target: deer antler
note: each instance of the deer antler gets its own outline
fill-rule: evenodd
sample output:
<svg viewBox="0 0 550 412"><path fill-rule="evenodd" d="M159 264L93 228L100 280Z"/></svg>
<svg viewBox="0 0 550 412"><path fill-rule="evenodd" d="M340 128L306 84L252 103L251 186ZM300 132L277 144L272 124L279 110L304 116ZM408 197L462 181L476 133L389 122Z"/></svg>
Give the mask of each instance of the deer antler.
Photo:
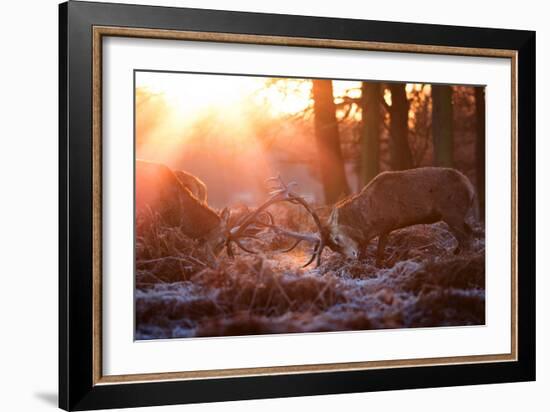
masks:
<svg viewBox="0 0 550 412"><path fill-rule="evenodd" d="M241 249L248 253L257 254L257 252L248 248L242 244L241 240L246 239L257 239L256 235L268 225L274 223L273 216L267 211L257 214L250 222L249 220L245 228L237 234L234 229L242 227L242 224L248 215L240 218L235 224L233 228L229 230L225 245L226 247L228 256L232 258L234 257L232 243L234 243ZM261 218L265 216L268 218L268 223L263 222Z"/></svg>
<svg viewBox="0 0 550 412"><path fill-rule="evenodd" d="M297 242L293 245L287 251L293 250L303 240L315 243L312 255L310 259L303 267L307 267L316 259L316 267L320 266L321 256L323 251L326 246L325 238L326 238L325 230L318 215L305 199L292 191L290 187L298 185L296 182L285 183L279 175L275 178L268 179L271 181L276 181L279 185L275 191L280 192L282 191L286 193L291 203L302 205L312 217L319 231L319 237L297 233L276 227L275 230L284 235L297 239Z"/></svg>
<svg viewBox="0 0 550 412"><path fill-rule="evenodd" d="M270 192L271 197L254 211L242 218L230 231L227 244L228 248L228 253L232 256L231 242L235 242L240 248L250 253L256 253L242 246L239 240L245 237L256 238L248 233L251 225L263 227L271 229L280 234L297 239L297 241L289 248L282 252L288 252L292 250L296 247L303 241L311 242L315 244L312 256L309 260L303 267L309 266L315 259L317 266L319 266L322 252L325 246L325 231L317 214L305 199L293 192L291 188L298 184L295 182L285 183L279 175L268 179L268 182L275 182L276 186ZM275 225L273 217L266 209L272 205L281 202L287 202L303 206L306 210L313 218L315 223L319 230L319 236L294 232L286 229L281 228ZM270 218L268 223L263 222L258 218L264 213Z"/></svg>

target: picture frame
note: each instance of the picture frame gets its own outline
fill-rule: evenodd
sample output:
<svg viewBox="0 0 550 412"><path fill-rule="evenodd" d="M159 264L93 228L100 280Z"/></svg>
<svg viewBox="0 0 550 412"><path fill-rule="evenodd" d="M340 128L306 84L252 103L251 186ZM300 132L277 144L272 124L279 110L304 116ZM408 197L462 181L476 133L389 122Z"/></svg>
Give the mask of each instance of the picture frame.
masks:
<svg viewBox="0 0 550 412"><path fill-rule="evenodd" d="M329 394L526 381L535 380L535 32L527 31L343 19L70 1L59 6L59 339L59 407L66 410L83 410ZM352 362L298 363L236 368L172 371L109 375L104 373L105 328L103 261L103 187L110 177L103 168L103 119L110 114L104 104L103 63L103 41L107 38L149 39L177 42L192 41L207 44L274 46L293 49L346 50L441 56L493 58L510 62L511 102L509 118L496 120L508 123L511 133L510 175L501 179L511 183L510 210L511 244L510 274L509 353L374 360Z"/></svg>

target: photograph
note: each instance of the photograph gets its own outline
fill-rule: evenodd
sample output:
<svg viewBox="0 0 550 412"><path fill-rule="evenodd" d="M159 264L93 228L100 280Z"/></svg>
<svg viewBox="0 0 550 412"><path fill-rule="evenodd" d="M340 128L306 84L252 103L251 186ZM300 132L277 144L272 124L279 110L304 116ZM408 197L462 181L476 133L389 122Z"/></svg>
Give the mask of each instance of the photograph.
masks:
<svg viewBox="0 0 550 412"><path fill-rule="evenodd" d="M480 326L486 324L485 261L485 86L481 85L394 82L371 79L333 79L164 71L136 69L134 73L134 277L135 340L421 328Z"/></svg>
<svg viewBox="0 0 550 412"><path fill-rule="evenodd" d="M29 206L40 221L46 223L35 189L57 194L58 255L52 256L58 264L57 290L46 293L58 302L55 329L33 319L23 323L57 333L57 402L63 410L96 410L208 403L219 409L227 401L262 402L279 410L284 398L294 405L323 398L321 409L331 410L325 399L362 399L376 407L397 402L403 409L420 403L405 397L427 390L430 406L445 403L449 391L471 391L480 384L483 396L501 384L538 380L537 334L536 219L536 70L537 24L528 19L513 23L490 11L433 14L433 6L415 15L394 6L386 14L358 6L351 11L338 5L323 15L319 9L286 10L205 8L78 1L58 5L58 47L50 53L58 59L58 117L44 113L59 132L56 157L24 140L24 156L7 156L11 172L28 168L30 181L12 200L17 207ZM47 158L57 164L57 192L35 182L44 169L36 159ZM522 397L509 385L492 397L513 408ZM33 126L39 141L44 142L44 121L29 122L16 123ZM476 397L459 396L458 411L480 403ZM38 245L50 244L54 228ZM533 17L517 9L514 17ZM28 82L36 81L36 73L25 76ZM12 82L19 94L22 82ZM36 319L36 304L29 308Z"/></svg>

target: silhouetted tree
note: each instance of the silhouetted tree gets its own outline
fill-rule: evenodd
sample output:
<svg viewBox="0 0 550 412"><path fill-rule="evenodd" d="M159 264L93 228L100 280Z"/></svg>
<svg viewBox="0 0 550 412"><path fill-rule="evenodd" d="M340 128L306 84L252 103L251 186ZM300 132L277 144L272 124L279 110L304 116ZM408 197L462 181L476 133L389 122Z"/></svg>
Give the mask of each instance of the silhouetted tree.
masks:
<svg viewBox="0 0 550 412"><path fill-rule="evenodd" d="M485 212L485 130L486 126L485 109L485 87L475 87L476 128L476 175L478 198L479 203L480 217L484 220Z"/></svg>
<svg viewBox="0 0 550 412"><path fill-rule="evenodd" d="M391 93L391 106L387 106L390 116L390 140L389 144L390 150L390 162L392 170L403 170L413 167L412 157L408 141L408 124L409 102L406 95L405 84L401 83L392 83L388 85Z"/></svg>
<svg viewBox="0 0 550 412"><path fill-rule="evenodd" d="M380 105L381 101L381 90L380 83L371 83L363 82L361 88L361 111L362 115L361 134L361 148L359 174L359 184L362 187L369 183L379 172L380 143L381 123Z"/></svg>
<svg viewBox="0 0 550 412"><path fill-rule="evenodd" d="M443 85L432 85L431 93L432 97L432 133L434 149L434 163L436 166L453 167L453 111L452 96L453 92L451 86Z"/></svg>
<svg viewBox="0 0 550 412"><path fill-rule="evenodd" d="M431 156L432 152L431 119L431 98L427 96L425 91L427 86L425 83L421 85L415 85L407 95L409 103L409 112L415 113L413 117L409 117L409 121L408 140L413 162L413 167L417 167L428 164L432 164Z"/></svg>
<svg viewBox="0 0 550 412"><path fill-rule="evenodd" d="M326 204L334 203L344 195L349 194L349 186L346 178L344 164L340 144L338 125L336 117L336 111L333 94L332 80L313 80L314 121L316 140L319 159L321 177L323 185L325 197Z"/></svg>

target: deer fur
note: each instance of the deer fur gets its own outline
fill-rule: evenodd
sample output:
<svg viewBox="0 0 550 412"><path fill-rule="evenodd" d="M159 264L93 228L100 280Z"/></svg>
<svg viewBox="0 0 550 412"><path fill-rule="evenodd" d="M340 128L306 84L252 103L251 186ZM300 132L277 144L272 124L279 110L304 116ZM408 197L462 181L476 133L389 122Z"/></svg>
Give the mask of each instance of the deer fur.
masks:
<svg viewBox="0 0 550 412"><path fill-rule="evenodd" d="M475 191L468 178L458 171L450 168L428 167L403 171L383 172L375 178L357 194L336 204L332 212L326 229L328 233L327 246L334 250L354 259L363 254L370 240L378 236L377 265L382 265L384 250L388 236L393 230L417 224L428 224L442 221L446 223L458 242L455 253L470 246L473 232L472 225L478 218Z"/></svg>
<svg viewBox="0 0 550 412"><path fill-rule="evenodd" d="M204 240L214 254L218 254L225 243L229 216L228 210L224 209L220 215L195 196L181 181L173 171L166 166L162 164L141 160L136 160L136 217L147 216L149 211L159 216L164 224L180 228L184 234L191 238Z"/></svg>
<svg viewBox="0 0 550 412"><path fill-rule="evenodd" d="M180 170L174 170L175 175L179 180L181 184L185 187L198 199L203 203L207 204L207 189L205 184L197 177L187 172Z"/></svg>

